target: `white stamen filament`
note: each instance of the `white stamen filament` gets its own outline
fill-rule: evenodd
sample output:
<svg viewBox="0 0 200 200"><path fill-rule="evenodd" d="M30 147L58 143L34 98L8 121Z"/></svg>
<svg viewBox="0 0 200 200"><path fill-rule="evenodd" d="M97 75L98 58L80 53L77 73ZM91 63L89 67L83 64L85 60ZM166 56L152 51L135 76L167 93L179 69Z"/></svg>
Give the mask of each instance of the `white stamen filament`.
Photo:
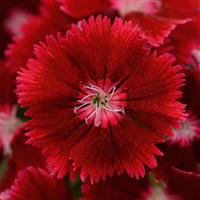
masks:
<svg viewBox="0 0 200 200"><path fill-rule="evenodd" d="M111 95L109 96L109 100L112 98L114 93L116 89L115 85L111 91Z"/></svg>
<svg viewBox="0 0 200 200"><path fill-rule="evenodd" d="M83 102L85 102L83 101L90 97L96 95L94 94L89 94L87 95L83 98L80 100L77 101L81 103Z"/></svg>
<svg viewBox="0 0 200 200"><path fill-rule="evenodd" d="M105 93L102 89L97 86L93 85L94 84L90 83L90 86L85 86L85 88L89 89L96 92L100 92L105 94Z"/></svg>
<svg viewBox="0 0 200 200"><path fill-rule="evenodd" d="M85 118L85 122L88 123L88 121L96 112L96 110L94 110L94 111L90 113L88 117Z"/></svg>
<svg viewBox="0 0 200 200"><path fill-rule="evenodd" d="M124 111L125 112L123 107L121 108L122 107L116 108L115 108L109 105L108 105L104 107L106 110L113 112L122 112L124 115Z"/></svg>
<svg viewBox="0 0 200 200"><path fill-rule="evenodd" d="M85 102L85 103L77 107L75 105L74 109L74 113L77 113L77 109L78 110L83 107L90 104L90 102Z"/></svg>

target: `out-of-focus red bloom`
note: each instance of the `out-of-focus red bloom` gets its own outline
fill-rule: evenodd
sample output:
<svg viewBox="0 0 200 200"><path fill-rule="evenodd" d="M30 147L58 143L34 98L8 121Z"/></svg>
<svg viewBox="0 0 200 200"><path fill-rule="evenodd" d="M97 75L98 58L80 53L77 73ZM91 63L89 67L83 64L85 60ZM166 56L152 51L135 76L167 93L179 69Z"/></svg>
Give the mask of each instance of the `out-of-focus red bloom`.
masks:
<svg viewBox="0 0 200 200"><path fill-rule="evenodd" d="M168 185L168 190L172 193L178 194L181 198L181 199L188 200L200 199L200 192L199 188L200 184L200 174L195 174L197 173L183 171L172 167L170 175L169 173L168 175L169 177L167 185Z"/></svg>
<svg viewBox="0 0 200 200"><path fill-rule="evenodd" d="M27 61L29 57L34 57L33 50L33 46L34 44L44 40L46 35L56 35L58 32L65 33L68 28L70 27L73 20L62 12L59 8L59 3L57 3L53 0L45 0L42 5L40 11L41 9L41 14L38 16L31 17L28 22L21 28L22 33L21 37L14 38L14 42L10 44L7 51L6 52L7 60L8 58L7 64L11 72L15 73L20 69L18 68L23 67L25 66Z"/></svg>
<svg viewBox="0 0 200 200"><path fill-rule="evenodd" d="M156 53L150 54L149 49L145 47L146 42L140 36L140 31L138 27L130 22L123 23L121 19L116 19L112 26L107 16L103 20L100 16L96 19L90 17L89 22L81 21L78 26L73 26L66 36L57 40L52 37L47 37L47 44L40 44L35 49L36 59L29 60L27 68L22 70L18 79L18 88L19 102L26 107L30 107L27 113L32 119L26 124L29 128L29 142L39 146L46 155L48 160L54 167L59 177L64 176L71 166L72 161L74 170L80 169L80 176L83 181L90 175L91 182L98 182L101 176L104 180L108 174L112 176L114 172L120 174L125 170L131 176L145 176L144 164L152 168L156 166L154 155L161 155L160 151L154 146L156 142L163 142L163 135L171 135L171 127L179 127L178 121L183 118L183 105L176 100L181 94L178 88L182 85L183 77L179 66L173 66L174 58L167 54L158 57Z"/></svg>
<svg viewBox="0 0 200 200"><path fill-rule="evenodd" d="M140 180L137 180L128 176L124 174L120 176L116 176L116 175L111 178L110 177L105 180L107 181L101 181L97 184L92 185L88 183L84 183L82 186L82 190L83 196L80 200L108 200L112 199L119 200L155 200L183 200L179 194L174 192L170 191L165 182L165 184L161 183L163 182L158 183L154 183L148 179L151 179L148 177L146 177ZM172 185L173 187L173 182Z"/></svg>
<svg viewBox="0 0 200 200"><path fill-rule="evenodd" d="M168 139L170 143L178 144L183 147L188 146L190 146L192 142L196 139L200 139L200 125L199 121L195 116L190 113L189 112L187 119L182 122L181 123L181 128L175 129L173 131L174 135L169 137Z"/></svg>
<svg viewBox="0 0 200 200"><path fill-rule="evenodd" d="M0 136L1 142L3 147L4 155L8 155L12 153L11 147L10 147L12 139L13 139L14 135L14 133L17 128L21 123L21 122L17 117L17 107L12 105L6 105L0 107Z"/></svg>
<svg viewBox="0 0 200 200"><path fill-rule="evenodd" d="M29 19L32 15L32 14L25 10L19 9L13 9L9 16L8 17L4 22L4 26L7 32L13 37L21 37L23 34L21 29L23 25L29 21Z"/></svg>
<svg viewBox="0 0 200 200"><path fill-rule="evenodd" d="M192 66L188 67L184 67L183 70L186 76L186 80L185 84L182 89L183 93L183 97L181 101L186 104L187 114L188 115L186 120L182 122L181 123L181 128L172 130L174 131L174 135L168 138L169 142L171 143L178 144L183 147L192 145L193 141L197 140L195 139L200 139L200 124L199 120L200 114L200 97L199 93L200 89L200 70L199 66L196 65Z"/></svg>
<svg viewBox="0 0 200 200"><path fill-rule="evenodd" d="M2 181L1 179L0 190L1 192L9 188L13 183L19 171L24 169L28 166L39 167L47 170L46 161L44 157L40 151L34 147L30 145L25 144L27 137L25 137L25 129L24 125L22 125L15 131L13 139L11 145L12 154L10 156L8 160L8 166L5 174L4 175Z"/></svg>
<svg viewBox="0 0 200 200"><path fill-rule="evenodd" d="M8 70L5 66L5 62L4 61L0 61L0 139L4 153L4 155L7 155L11 153L10 144L13 138L14 132L20 123L20 121L17 117L17 112L16 99L14 93L14 77L9 74Z"/></svg>
<svg viewBox="0 0 200 200"><path fill-rule="evenodd" d="M156 47L164 43L164 41L177 26L178 25L187 23L189 19L185 19L181 20L170 19L164 18L157 16L146 15L142 13L132 13L128 15L127 14L126 18L131 20L137 23L142 29L143 33L142 37L147 39L152 46L156 46Z"/></svg>
<svg viewBox="0 0 200 200"><path fill-rule="evenodd" d="M1 0L0 5L1 10L0 15L1 15L1 19L6 16L7 16L8 13L12 8L17 7L23 8L33 12L37 13L38 9L38 7L40 0L21 0L23 1L13 0L8 1L4 0Z"/></svg>
<svg viewBox="0 0 200 200"><path fill-rule="evenodd" d="M69 15L75 18L79 18L91 15L92 14L98 14L102 12L104 12L111 8L111 1L109 0L87 0L89 1L81 0L75 0L77 1L71 0L56 0L61 3L61 9Z"/></svg>
<svg viewBox="0 0 200 200"><path fill-rule="evenodd" d="M118 10L121 16L124 16L128 14L128 13L139 12L147 14L156 14L159 10L161 6L161 1L159 0L139 0L141 1L135 0L125 0L123 1L119 0L111 0L112 2L113 7Z"/></svg>
<svg viewBox="0 0 200 200"><path fill-rule="evenodd" d="M157 178L166 181L169 179L169 174L171 170L171 167L175 167L181 170L197 172L199 171L198 167L199 159L200 161L199 150L200 143L199 141L195 141L190 144L190 146L180 146L180 144L172 144L168 143L159 145L160 148L164 154L164 156L163 157L158 159L158 165L155 171Z"/></svg>
<svg viewBox="0 0 200 200"><path fill-rule="evenodd" d="M200 51L200 14L194 17L193 17L191 22L187 23L184 25L180 26L172 33L171 38L171 43L173 44L174 48L171 52L177 57L177 62L189 65L195 63L195 61L194 57L197 55L196 52ZM199 55L197 58L199 63Z"/></svg>
<svg viewBox="0 0 200 200"><path fill-rule="evenodd" d="M143 198L139 199L136 200L184 200L182 199L181 199L179 195L175 193L170 193L172 192L168 191L167 187L162 185L163 184L157 185L155 184L154 186L150 186L147 191L143 194Z"/></svg>
<svg viewBox="0 0 200 200"><path fill-rule="evenodd" d="M110 177L105 180L107 181L101 181L97 184L92 185L89 183L84 183L82 187L82 190L83 196L80 200L108 200L112 199L119 200L142 200L146 191L148 187L148 181L146 176L145 178L140 180L136 180L135 178L132 178L125 174L124 174L120 176L114 175L111 179Z"/></svg>
<svg viewBox="0 0 200 200"><path fill-rule="evenodd" d="M190 64L194 62L193 59L193 51L200 48L200 5L199 0L181 0L183 1L175 0L163 0L159 15L170 18L181 19L187 18L191 18L190 22L178 27L171 35L172 43L174 46L173 54L178 58L178 62L180 62L186 64Z"/></svg>
<svg viewBox="0 0 200 200"><path fill-rule="evenodd" d="M175 0L163 0L161 1L162 5L160 8L160 13L165 16L168 17L173 18L177 18L188 17L186 18L193 16L195 14L199 13L199 1L197 0L191 0L193 1L187 0L181 0L183 1Z"/></svg>
<svg viewBox="0 0 200 200"><path fill-rule="evenodd" d="M125 1L117 0L113 0L113 7L118 10L121 16L132 20L139 24L143 32L143 37L145 37L149 40L150 44L154 46L158 46L164 42L164 41L170 34L172 31L172 35L170 36L172 45L174 46L173 53L177 57L179 62L187 64L193 62L193 52L200 49L200 28L200 7L199 0L193 0L192 2L189 0L162 0L139 0L141 1L133 0L123 0ZM175 29L178 24L186 24L179 26Z"/></svg>
<svg viewBox="0 0 200 200"><path fill-rule="evenodd" d="M141 1L133 0L123 0L125 1L117 0L113 0L113 8L117 9L122 17L126 18L124 19L129 19L135 22L139 25L143 32L142 36L147 39L150 44L154 46L158 46L162 44L163 44L164 41L176 27L179 24L183 24L189 21L185 18L180 18L183 20L178 20L175 18L173 19L160 16L159 14L162 7L162 1L158 0L139 0Z"/></svg>
<svg viewBox="0 0 200 200"><path fill-rule="evenodd" d="M5 200L22 200L26 199L35 200L42 200L46 199L51 200L58 200L56 199L63 200L72 200L72 194L70 190L68 188L64 180L58 179L53 175L50 175L45 171L39 168L38 168L29 167L24 170L19 172L17 178L14 183L11 187L11 189L6 191L5 193L1 193L1 198Z"/></svg>
<svg viewBox="0 0 200 200"><path fill-rule="evenodd" d="M1 37L0 44L0 56L3 56L4 50L5 50L7 45L11 40L10 30L14 30L12 26L11 28L8 24L9 22L10 26L12 23L15 27L15 32L16 31L18 32L20 30L16 30L16 28L17 28L16 24L13 24L14 20L16 23L16 18L12 18L14 12L23 13L36 13L38 8L39 2L39 0L15 0L8 0L10 1L5 0L1 0L0 3L0 39ZM19 21L17 21L18 26L19 25Z"/></svg>
<svg viewBox="0 0 200 200"><path fill-rule="evenodd" d="M187 68L184 68L184 72L186 75L186 83L184 87L183 88L183 97L182 101L187 105L186 109L190 111L198 117L196 118L200 118L200 80L200 65L195 65Z"/></svg>

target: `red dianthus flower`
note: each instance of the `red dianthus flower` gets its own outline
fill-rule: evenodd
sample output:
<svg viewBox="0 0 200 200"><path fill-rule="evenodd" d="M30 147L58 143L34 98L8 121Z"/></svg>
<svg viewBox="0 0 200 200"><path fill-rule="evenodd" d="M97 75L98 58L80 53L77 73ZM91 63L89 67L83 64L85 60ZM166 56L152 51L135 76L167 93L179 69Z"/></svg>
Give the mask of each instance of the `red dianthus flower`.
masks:
<svg viewBox="0 0 200 200"><path fill-rule="evenodd" d="M53 200L57 199L62 200L70 200L72 199L72 195L66 184L63 180L56 179L55 175L51 175L47 174L43 169L38 168L29 167L24 170L20 171L17 178L12 186L10 190L8 190L4 193L1 193L1 198L5 199L6 200L22 200L26 199L37 200L45 200L43 199Z"/></svg>
<svg viewBox="0 0 200 200"><path fill-rule="evenodd" d="M175 100L182 94L177 89L182 85L183 77L179 66L173 66L174 58L167 54L158 56L145 47L146 42L141 38L139 27L129 22L123 23L121 19L116 19L112 26L108 17L102 18L98 16L95 20L92 16L87 24L83 19L78 26L73 26L64 38L58 37L57 41L52 37L47 37L47 44L42 43L35 48L36 59L29 60L27 68L22 70L18 78L18 90L19 102L25 107L30 107L27 113L32 119L27 124L29 131L29 141L41 148L60 177L64 176L72 167L74 171L80 169L80 176L82 180L89 176L92 182L98 182L101 176L104 180L108 174L112 176L114 172L120 174L125 170L131 176L144 176L144 165L155 168L156 162L154 155L162 155L154 143L163 141L163 135L171 135L171 127L178 127L178 120L183 119L183 105Z"/></svg>

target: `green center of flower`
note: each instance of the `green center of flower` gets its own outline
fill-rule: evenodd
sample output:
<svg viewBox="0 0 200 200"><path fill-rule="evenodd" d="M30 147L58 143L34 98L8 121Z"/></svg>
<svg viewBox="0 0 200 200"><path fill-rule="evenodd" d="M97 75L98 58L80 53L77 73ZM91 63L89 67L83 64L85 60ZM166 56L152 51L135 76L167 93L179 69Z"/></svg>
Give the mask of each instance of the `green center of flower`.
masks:
<svg viewBox="0 0 200 200"><path fill-rule="evenodd" d="M108 96L107 95L103 96L99 95L101 94L99 93L94 96L92 101L94 106L98 108L103 107L105 107L108 102Z"/></svg>

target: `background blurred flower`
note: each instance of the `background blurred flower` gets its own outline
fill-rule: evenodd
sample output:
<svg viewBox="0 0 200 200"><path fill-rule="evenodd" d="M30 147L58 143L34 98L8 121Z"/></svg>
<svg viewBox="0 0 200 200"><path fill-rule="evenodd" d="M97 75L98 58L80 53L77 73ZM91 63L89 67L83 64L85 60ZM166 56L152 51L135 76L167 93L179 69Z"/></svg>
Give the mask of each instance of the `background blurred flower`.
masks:
<svg viewBox="0 0 200 200"><path fill-rule="evenodd" d="M13 38L13 42L9 44L7 49L5 53L8 60L6 64L12 73L16 74L21 67L25 67L27 62L29 58L34 57L33 50L33 46L37 43L45 40L45 36L50 34L55 36L59 32L64 35L71 25L72 22L76 21L63 13L59 8L59 4L53 0L44 0L40 8L40 14L36 16L32 16L21 28L22 36L17 38L15 37Z"/></svg>
<svg viewBox="0 0 200 200"><path fill-rule="evenodd" d="M57 199L62 200L68 199L70 200L72 199L72 195L66 184L63 180L56 179L55 175L51 175L47 174L44 170L37 168L29 167L19 172L14 184L11 187L11 189L6 191L6 193L1 193L0 199L1 198L2 198L6 200L12 200L29 199L42 200L44 199L53 200Z"/></svg>

